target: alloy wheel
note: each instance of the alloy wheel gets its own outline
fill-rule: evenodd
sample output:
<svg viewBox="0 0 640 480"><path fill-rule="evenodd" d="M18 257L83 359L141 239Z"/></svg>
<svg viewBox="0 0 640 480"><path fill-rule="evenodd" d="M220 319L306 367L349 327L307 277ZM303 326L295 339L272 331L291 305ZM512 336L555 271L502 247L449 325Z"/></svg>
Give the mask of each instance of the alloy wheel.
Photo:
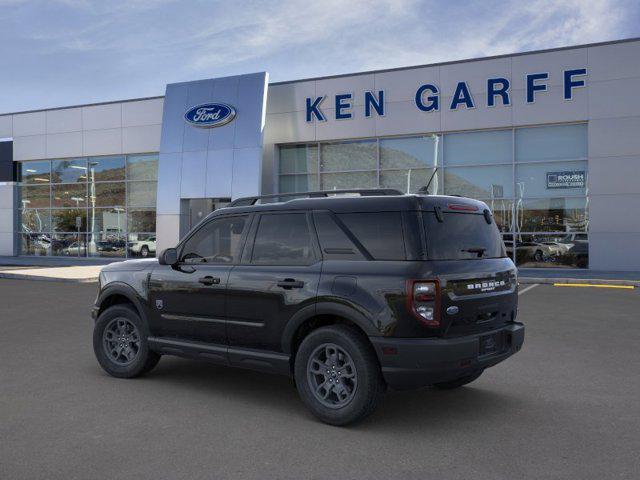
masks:
<svg viewBox="0 0 640 480"><path fill-rule="evenodd" d="M107 356L111 361L120 366L125 366L130 364L136 359L140 349L140 335L138 329L132 322L125 318L121 317L112 320L106 327L103 334L103 344L104 350Z"/></svg>
<svg viewBox="0 0 640 480"><path fill-rule="evenodd" d="M317 347L311 354L307 363L307 376L310 389L315 398L324 406L335 409L341 408L347 405L353 400L357 387L357 372L351 356L341 347L332 343L326 343Z"/></svg>

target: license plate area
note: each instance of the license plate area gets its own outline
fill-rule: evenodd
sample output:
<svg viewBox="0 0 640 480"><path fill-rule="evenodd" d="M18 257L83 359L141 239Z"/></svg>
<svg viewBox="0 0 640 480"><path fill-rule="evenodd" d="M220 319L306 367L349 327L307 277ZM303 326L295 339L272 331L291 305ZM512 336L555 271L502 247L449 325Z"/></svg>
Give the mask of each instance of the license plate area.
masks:
<svg viewBox="0 0 640 480"><path fill-rule="evenodd" d="M479 356L485 356L494 355L502 353L505 349L506 345L506 337L504 332L498 332L492 334L480 336L479 339Z"/></svg>

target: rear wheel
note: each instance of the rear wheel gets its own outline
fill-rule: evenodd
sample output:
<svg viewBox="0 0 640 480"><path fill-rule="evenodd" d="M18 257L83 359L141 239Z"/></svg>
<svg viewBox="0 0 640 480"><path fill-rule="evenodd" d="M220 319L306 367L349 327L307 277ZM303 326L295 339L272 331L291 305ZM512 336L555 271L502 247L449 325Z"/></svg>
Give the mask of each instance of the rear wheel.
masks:
<svg viewBox="0 0 640 480"><path fill-rule="evenodd" d="M482 370L473 374L462 377L452 381L446 382L437 383L432 386L442 390L455 389L461 387L474 381L480 377L483 372Z"/></svg>
<svg viewBox="0 0 640 480"><path fill-rule="evenodd" d="M148 257L150 252L148 247L145 245L146 246L142 246L141 251L141 255L143 258L147 258Z"/></svg>
<svg viewBox="0 0 640 480"><path fill-rule="evenodd" d="M295 362L295 380L298 391L303 401L315 416L325 423L336 425L345 425L361 420L373 412L380 402L386 389L375 354L362 335L348 327L340 325L319 328L312 332L304 339L297 352Z"/></svg>
<svg viewBox="0 0 640 480"><path fill-rule="evenodd" d="M132 306L120 304L110 307L100 314L94 327L93 340L94 352L99 363L106 372L113 376L121 378L133 378L144 374L151 370L159 361L160 355L150 350L147 341L148 334L146 325Z"/></svg>

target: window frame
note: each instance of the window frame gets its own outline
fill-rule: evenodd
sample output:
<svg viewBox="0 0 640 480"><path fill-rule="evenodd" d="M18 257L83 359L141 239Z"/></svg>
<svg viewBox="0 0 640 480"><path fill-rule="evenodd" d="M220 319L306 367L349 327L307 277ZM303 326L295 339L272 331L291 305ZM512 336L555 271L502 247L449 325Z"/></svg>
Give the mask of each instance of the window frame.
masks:
<svg viewBox="0 0 640 480"><path fill-rule="evenodd" d="M241 259L241 264L253 267L308 267L316 264L322 260L318 238L312 216L312 212L308 210L292 210L274 211L272 210L255 213L254 217L248 233ZM255 245L255 241L261 218L268 215L290 215L295 214L305 215L306 222L311 244L311 258L309 263L301 264L278 263L260 264L252 263L253 252Z"/></svg>
<svg viewBox="0 0 640 480"><path fill-rule="evenodd" d="M246 212L231 214L217 215L208 220L204 221L195 228L186 236L182 239L176 247L178 260L177 265L181 266L184 265L192 267L203 266L231 266L240 264L242 258L246 247L246 242L250 231L253 225L255 214ZM240 239L239 250L238 255L234 256L233 261L228 263L214 263L210 262L194 263L183 262L182 259L184 248L191 238L192 238L203 229L206 228L214 222L224 220L235 217L242 217L240 216L248 217Z"/></svg>

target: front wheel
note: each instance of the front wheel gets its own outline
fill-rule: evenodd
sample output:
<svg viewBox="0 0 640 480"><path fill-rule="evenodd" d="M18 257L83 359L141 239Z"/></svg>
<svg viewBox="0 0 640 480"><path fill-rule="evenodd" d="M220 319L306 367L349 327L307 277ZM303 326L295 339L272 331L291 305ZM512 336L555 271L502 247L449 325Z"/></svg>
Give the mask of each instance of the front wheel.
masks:
<svg viewBox="0 0 640 480"><path fill-rule="evenodd" d="M100 314L94 327L93 340L94 352L99 363L106 372L115 377L124 378L133 378L144 374L154 368L160 359L160 355L150 350L148 345L146 325L132 306L119 304L108 308Z"/></svg>
<svg viewBox="0 0 640 480"><path fill-rule="evenodd" d="M472 382L479 378L483 372L483 370L448 382L437 383L433 385L435 387L439 389L446 390L459 388Z"/></svg>
<svg viewBox="0 0 640 480"><path fill-rule="evenodd" d="M148 247L146 246L142 246L141 251L141 255L143 258L147 258L148 257L150 252Z"/></svg>
<svg viewBox="0 0 640 480"><path fill-rule="evenodd" d="M295 376L296 386L303 401L315 416L324 422L333 425L346 425L361 420L373 412L381 401L386 388L375 353L362 335L350 328L342 325L322 327L312 332L304 339L297 352L295 359Z"/></svg>

